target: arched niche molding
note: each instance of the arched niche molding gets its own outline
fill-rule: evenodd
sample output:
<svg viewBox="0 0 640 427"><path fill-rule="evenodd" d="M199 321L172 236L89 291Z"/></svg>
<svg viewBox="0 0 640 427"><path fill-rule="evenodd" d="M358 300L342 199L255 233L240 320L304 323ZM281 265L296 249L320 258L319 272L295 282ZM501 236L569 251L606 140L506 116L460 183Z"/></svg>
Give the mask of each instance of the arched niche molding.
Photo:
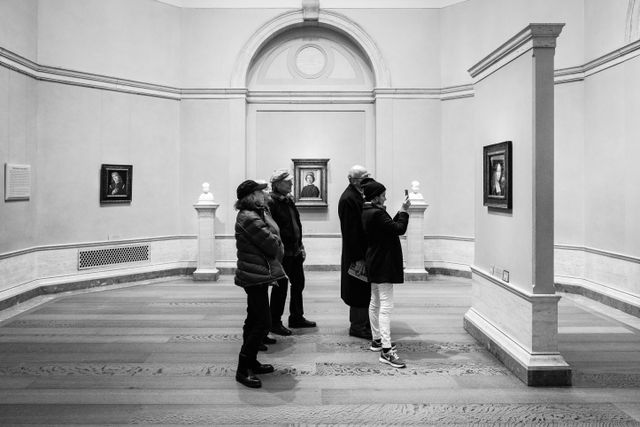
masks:
<svg viewBox="0 0 640 427"><path fill-rule="evenodd" d="M351 94L358 93L371 102L371 95L375 84L370 62L365 53L349 38L333 29L321 26L291 27L268 40L256 54L252 60L245 83L251 97L255 101L263 91L283 91L287 93L321 91L328 93L346 92ZM351 98L352 102L358 98Z"/></svg>
<svg viewBox="0 0 640 427"><path fill-rule="evenodd" d="M231 81L231 88L246 88L248 74L254 58L270 40L288 30L305 25L302 9L282 14L268 22L255 32L242 49L236 61ZM350 38L365 54L373 71L375 81L374 84L375 88L391 88L390 76L380 52L376 45L365 31L352 21L337 13L320 10L317 22L313 20L313 25L319 25L333 30L343 34Z"/></svg>

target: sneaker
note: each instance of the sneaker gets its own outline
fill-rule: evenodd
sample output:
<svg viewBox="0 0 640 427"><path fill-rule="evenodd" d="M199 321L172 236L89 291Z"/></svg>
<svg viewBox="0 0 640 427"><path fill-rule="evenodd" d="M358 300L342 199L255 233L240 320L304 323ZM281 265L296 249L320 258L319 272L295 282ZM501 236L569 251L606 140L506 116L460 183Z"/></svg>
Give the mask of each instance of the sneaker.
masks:
<svg viewBox="0 0 640 427"><path fill-rule="evenodd" d="M379 361L387 364L393 367L398 368L405 368L406 365L402 359L400 359L395 350L392 349L387 352L382 351L380 354Z"/></svg>
<svg viewBox="0 0 640 427"><path fill-rule="evenodd" d="M383 348L381 341L381 339L376 339L378 340L372 340L369 349L372 351L381 351ZM396 350L396 343L392 342L391 344L391 348L392 350Z"/></svg>

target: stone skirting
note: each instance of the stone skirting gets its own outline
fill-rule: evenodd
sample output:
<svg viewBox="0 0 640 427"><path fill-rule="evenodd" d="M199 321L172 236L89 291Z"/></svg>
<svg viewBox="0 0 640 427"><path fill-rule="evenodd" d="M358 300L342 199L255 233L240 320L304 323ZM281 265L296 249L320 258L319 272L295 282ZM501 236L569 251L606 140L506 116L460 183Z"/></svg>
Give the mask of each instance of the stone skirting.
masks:
<svg viewBox="0 0 640 427"><path fill-rule="evenodd" d="M556 289L566 292L579 294L637 317L640 317L640 267L640 258L622 254L585 247L566 245L556 245L554 253L555 267L555 276L554 280Z"/></svg>
<svg viewBox="0 0 640 427"><path fill-rule="evenodd" d="M141 281L165 277L182 276L187 276L192 274L195 269L194 267L185 267L181 268L176 268L138 273L124 274L110 277L73 281L49 285L44 285L33 288L0 301L0 311L38 296L101 287L124 283Z"/></svg>
<svg viewBox="0 0 640 427"><path fill-rule="evenodd" d="M555 282L556 290L563 292L576 294L584 296L588 298L636 317L640 318L640 304L637 297L632 297L619 292L615 292L600 285L591 284L583 280L574 280L573 282L563 281Z"/></svg>
<svg viewBox="0 0 640 427"><path fill-rule="evenodd" d="M570 366L550 367L536 369L534 366L526 366L511 353L496 339L486 332L482 327L475 323L472 316L465 315L463 320L464 324L464 329L480 343L515 375L522 381L529 386L572 386L572 372Z"/></svg>
<svg viewBox="0 0 640 427"><path fill-rule="evenodd" d="M558 325L557 318L557 306L560 296L553 294L532 294L493 277L480 269L472 266L472 306L464 316L464 326L466 330L526 384L532 386L571 386L571 369L558 351L557 338Z"/></svg>

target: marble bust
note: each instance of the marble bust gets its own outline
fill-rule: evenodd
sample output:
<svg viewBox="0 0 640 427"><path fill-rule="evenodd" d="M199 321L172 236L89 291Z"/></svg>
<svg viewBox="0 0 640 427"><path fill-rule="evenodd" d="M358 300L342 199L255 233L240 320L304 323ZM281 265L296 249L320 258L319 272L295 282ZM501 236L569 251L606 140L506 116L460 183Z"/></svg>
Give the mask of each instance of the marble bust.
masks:
<svg viewBox="0 0 640 427"><path fill-rule="evenodd" d="M213 195L210 191L210 187L209 183L205 182L202 185L202 193L199 198L199 202L211 202L215 199Z"/></svg>
<svg viewBox="0 0 640 427"><path fill-rule="evenodd" d="M411 182L411 190L409 193L409 199L412 200L424 200L423 196L420 192L420 184L419 182L415 180Z"/></svg>

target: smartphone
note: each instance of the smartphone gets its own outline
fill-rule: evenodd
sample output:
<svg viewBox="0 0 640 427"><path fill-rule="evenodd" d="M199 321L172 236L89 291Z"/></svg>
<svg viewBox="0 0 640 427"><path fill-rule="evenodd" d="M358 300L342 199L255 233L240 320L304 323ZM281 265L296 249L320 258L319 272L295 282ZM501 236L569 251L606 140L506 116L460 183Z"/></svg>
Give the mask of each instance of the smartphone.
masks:
<svg viewBox="0 0 640 427"><path fill-rule="evenodd" d="M408 189L404 189L405 198L406 197L408 197Z"/></svg>

